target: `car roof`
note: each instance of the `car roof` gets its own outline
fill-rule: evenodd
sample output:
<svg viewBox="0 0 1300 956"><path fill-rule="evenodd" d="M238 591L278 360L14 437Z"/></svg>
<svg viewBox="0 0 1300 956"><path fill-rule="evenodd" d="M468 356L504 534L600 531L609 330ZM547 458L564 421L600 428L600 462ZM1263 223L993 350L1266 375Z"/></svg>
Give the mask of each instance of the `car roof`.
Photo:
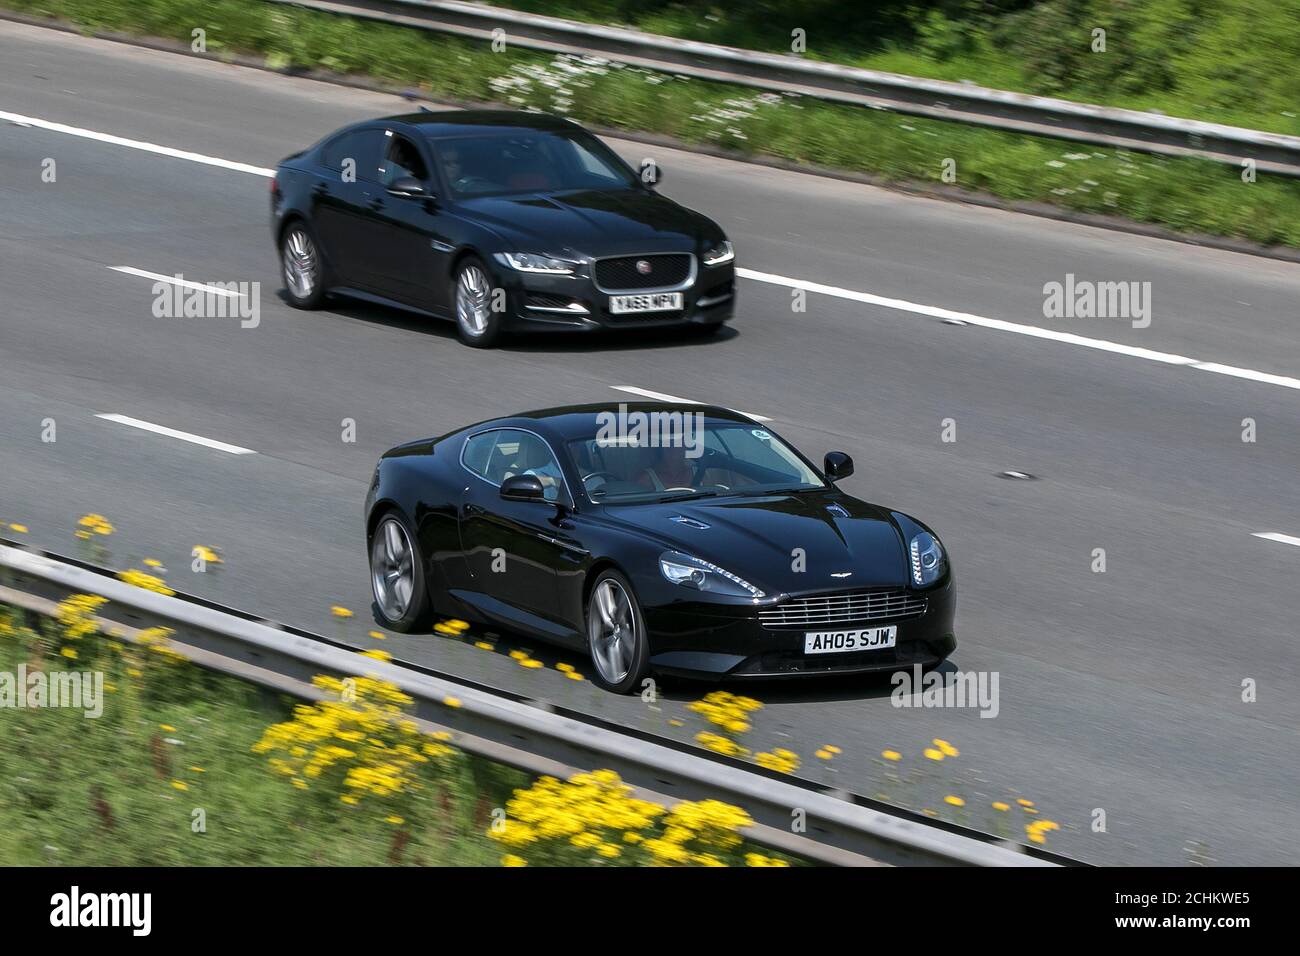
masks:
<svg viewBox="0 0 1300 956"><path fill-rule="evenodd" d="M515 415L483 422L464 430L468 432L500 427L517 427L536 430L546 436L562 441L590 437L599 427L597 416L603 414L617 414L621 409L627 412L654 413L690 412L703 414L706 419L730 421L754 425L754 420L739 412L718 406L698 404L655 401L647 402L609 402L562 406L523 412Z"/></svg>
<svg viewBox="0 0 1300 956"><path fill-rule="evenodd" d="M573 130L577 125L562 117L544 113L513 110L450 110L426 111L391 116L367 122L374 124L400 123L416 127L425 138L446 138L477 133L501 133L521 130L542 131Z"/></svg>

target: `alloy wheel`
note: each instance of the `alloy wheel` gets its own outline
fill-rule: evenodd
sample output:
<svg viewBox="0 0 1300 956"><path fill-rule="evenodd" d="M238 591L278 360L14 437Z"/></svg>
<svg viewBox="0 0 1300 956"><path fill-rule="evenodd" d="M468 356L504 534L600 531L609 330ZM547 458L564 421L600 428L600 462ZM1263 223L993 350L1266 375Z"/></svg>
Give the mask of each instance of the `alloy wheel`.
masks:
<svg viewBox="0 0 1300 956"><path fill-rule="evenodd" d="M318 257L314 243L306 231L300 228L293 228L286 236L282 255L284 279L291 293L298 299L307 299L312 295L317 283L317 267Z"/></svg>
<svg viewBox="0 0 1300 956"><path fill-rule="evenodd" d="M490 316L490 300L491 292L490 283L486 274L479 266L470 263L460 272L457 283L456 300L456 312L458 321L467 334L476 337L483 335L487 330Z"/></svg>
<svg viewBox="0 0 1300 956"><path fill-rule="evenodd" d="M391 622L400 621L410 607L415 585L413 550L405 529L396 519L389 517L384 520L374 534L371 547L371 569L374 597L384 617Z"/></svg>
<svg viewBox="0 0 1300 956"><path fill-rule="evenodd" d="M638 642L641 637L630 598L618 581L607 578L598 583L591 596L588 618L589 642L594 663L602 678L610 684L618 684L626 678L635 660Z"/></svg>

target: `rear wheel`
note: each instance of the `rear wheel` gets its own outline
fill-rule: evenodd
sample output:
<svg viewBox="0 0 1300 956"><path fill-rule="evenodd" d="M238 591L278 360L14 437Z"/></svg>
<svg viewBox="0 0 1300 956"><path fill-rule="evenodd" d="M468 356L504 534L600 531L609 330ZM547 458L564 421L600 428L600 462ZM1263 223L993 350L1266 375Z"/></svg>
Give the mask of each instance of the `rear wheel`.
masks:
<svg viewBox="0 0 1300 956"><path fill-rule="evenodd" d="M423 629L428 623L430 608L422 557L419 551L414 530L400 513L390 510L380 521L371 537L370 558L372 589L379 618L388 627L401 633Z"/></svg>
<svg viewBox="0 0 1300 956"><path fill-rule="evenodd" d="M649 672L649 642L639 605L630 584L624 576L612 569L600 573L592 588L588 599L587 618L588 643L595 670L594 679L602 687L621 694L636 690Z"/></svg>
<svg viewBox="0 0 1300 956"><path fill-rule="evenodd" d="M316 309L323 302L326 292L326 271L320 248L311 230L302 221L295 221L284 230L281 239L282 274L290 304L299 309Z"/></svg>
<svg viewBox="0 0 1300 956"><path fill-rule="evenodd" d="M455 303L456 319L459 336L464 343L473 347L488 348L495 344L500 334L500 314L493 307L496 298L489 273L480 259L468 256L460 265L456 272Z"/></svg>

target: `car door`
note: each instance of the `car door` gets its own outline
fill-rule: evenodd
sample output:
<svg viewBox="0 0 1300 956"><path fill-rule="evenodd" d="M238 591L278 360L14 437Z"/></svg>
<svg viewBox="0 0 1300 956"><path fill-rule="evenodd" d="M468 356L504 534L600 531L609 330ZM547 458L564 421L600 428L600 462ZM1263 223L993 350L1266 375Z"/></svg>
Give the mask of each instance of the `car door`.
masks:
<svg viewBox="0 0 1300 956"><path fill-rule="evenodd" d="M460 512L460 539L473 589L490 600L484 609L491 611L491 602L499 602L507 608L553 621L558 616L557 575L573 563L572 544L566 540L564 513L557 505L572 505L555 453L541 437L527 430L504 428L483 432L466 440L461 462L472 475L463 494ZM500 497L500 485L509 476L523 473L539 475L551 497L546 501L510 501Z"/></svg>
<svg viewBox="0 0 1300 956"><path fill-rule="evenodd" d="M381 293L402 302L430 311L441 311L448 300L442 287L450 269L450 254L455 250L447 233L449 222L440 199L431 168L419 144L398 130L384 130L385 149L380 168L380 183L384 188L371 205L383 237L376 249L376 277ZM405 196L392 191L392 185L403 178L416 179L425 189L425 196Z"/></svg>
<svg viewBox="0 0 1300 956"><path fill-rule="evenodd" d="M376 267L379 257L375 247L380 235L373 202L382 191L380 184L380 163L384 137L381 128L366 128L346 131L327 143L322 150L321 167L312 188L312 221L338 284L376 292Z"/></svg>

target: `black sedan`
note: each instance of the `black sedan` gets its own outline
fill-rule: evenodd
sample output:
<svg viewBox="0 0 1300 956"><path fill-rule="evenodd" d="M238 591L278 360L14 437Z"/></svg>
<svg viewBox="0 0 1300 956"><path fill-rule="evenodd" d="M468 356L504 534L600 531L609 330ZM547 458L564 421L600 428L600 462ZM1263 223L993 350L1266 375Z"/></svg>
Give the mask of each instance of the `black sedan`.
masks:
<svg viewBox="0 0 1300 956"><path fill-rule="evenodd" d="M455 321L464 343L488 348L510 329L588 331L603 328L678 326L709 334L732 316L734 305L734 252L724 233L713 221L657 193L658 167L639 175L598 139L568 120L542 114L503 111L420 112L356 124L279 163L271 189L272 224L290 304L316 309L330 291L392 304Z"/></svg>
<svg viewBox="0 0 1300 956"><path fill-rule="evenodd" d="M561 407L498 419L392 449L379 461L365 503L367 542L377 616L400 632L425 629L434 614L458 616L525 633L590 653L598 683L619 693L638 689L650 670L696 676L748 678L885 670L937 664L954 650L955 591L948 556L932 531L913 517L853 498L834 485L854 470L849 456L831 451L820 471L769 428L743 415L717 407L639 403Z"/></svg>

